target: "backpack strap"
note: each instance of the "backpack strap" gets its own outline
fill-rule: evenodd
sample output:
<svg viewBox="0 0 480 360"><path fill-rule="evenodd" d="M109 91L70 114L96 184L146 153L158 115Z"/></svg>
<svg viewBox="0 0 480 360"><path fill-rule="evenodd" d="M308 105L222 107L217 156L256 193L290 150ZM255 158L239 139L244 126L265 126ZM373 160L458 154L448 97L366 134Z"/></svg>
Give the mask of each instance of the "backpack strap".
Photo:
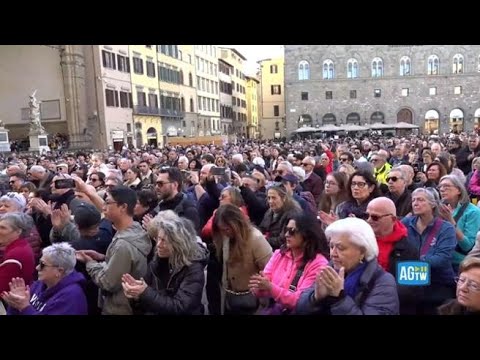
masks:
<svg viewBox="0 0 480 360"><path fill-rule="evenodd" d="M439 218L437 218L434 224L428 234L425 242L421 248L420 255L420 256L424 256L429 250L432 245L432 242L435 236L436 236L440 229L442 224L442 220Z"/></svg>
<svg viewBox="0 0 480 360"><path fill-rule="evenodd" d="M289 289L291 292L295 292L296 291L299 280L303 274L305 266L305 264L302 264L298 269L294 278L292 281L292 282L289 287Z"/></svg>

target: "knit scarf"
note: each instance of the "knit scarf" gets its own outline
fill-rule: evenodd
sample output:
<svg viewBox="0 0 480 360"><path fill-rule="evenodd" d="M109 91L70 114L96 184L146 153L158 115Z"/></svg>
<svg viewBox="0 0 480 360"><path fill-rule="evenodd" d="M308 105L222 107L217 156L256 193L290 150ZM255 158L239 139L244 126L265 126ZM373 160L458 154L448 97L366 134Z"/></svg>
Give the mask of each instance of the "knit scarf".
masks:
<svg viewBox="0 0 480 360"><path fill-rule="evenodd" d="M362 275L367 265L366 261L363 263L359 264L356 268L347 275L344 282L344 289L345 295L349 296L354 299L358 291L358 287L361 275Z"/></svg>
<svg viewBox="0 0 480 360"><path fill-rule="evenodd" d="M389 267L390 254L394 247L395 243L402 239L403 237L407 236L407 229L398 219L394 225L392 233L388 235L381 237L377 237L377 241L379 249L378 262L382 268L386 271L388 271Z"/></svg>

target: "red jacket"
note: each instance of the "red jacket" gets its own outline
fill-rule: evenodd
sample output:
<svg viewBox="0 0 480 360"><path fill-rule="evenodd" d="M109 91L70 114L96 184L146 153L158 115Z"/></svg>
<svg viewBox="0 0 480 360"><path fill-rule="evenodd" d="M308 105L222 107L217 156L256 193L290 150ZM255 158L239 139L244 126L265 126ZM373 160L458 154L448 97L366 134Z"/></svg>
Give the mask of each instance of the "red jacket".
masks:
<svg viewBox="0 0 480 360"><path fill-rule="evenodd" d="M33 251L27 240L23 239L17 239L5 247L5 252L0 264L0 294L4 291L9 291L9 282L11 282L12 278L17 277L23 278L26 284L28 285L32 283L35 270L35 263Z"/></svg>
<svg viewBox="0 0 480 360"><path fill-rule="evenodd" d="M201 237L204 242L211 241L212 237L212 234L213 220L215 216L217 210L215 210L210 218L204 226L201 232ZM241 205L240 209L247 219L249 219L248 211L246 207Z"/></svg>

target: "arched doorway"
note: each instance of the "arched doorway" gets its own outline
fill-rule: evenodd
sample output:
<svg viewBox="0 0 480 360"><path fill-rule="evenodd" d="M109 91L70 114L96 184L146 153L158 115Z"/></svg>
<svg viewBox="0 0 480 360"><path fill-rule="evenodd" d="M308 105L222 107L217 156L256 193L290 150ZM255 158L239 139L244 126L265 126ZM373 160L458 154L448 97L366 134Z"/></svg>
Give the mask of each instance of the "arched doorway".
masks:
<svg viewBox="0 0 480 360"><path fill-rule="evenodd" d="M474 116L474 129L477 133L479 131L480 125L480 108L479 108L475 111Z"/></svg>
<svg viewBox="0 0 480 360"><path fill-rule="evenodd" d="M346 123L349 124L353 124L360 125L360 121L361 119L359 114L355 112L348 114L346 118Z"/></svg>
<svg viewBox="0 0 480 360"><path fill-rule="evenodd" d="M463 131L463 125L464 115L463 111L458 108L454 109L450 112L450 119L449 124L450 128L450 132L457 134L458 134Z"/></svg>
<svg viewBox="0 0 480 360"><path fill-rule="evenodd" d="M413 116L412 112L408 109L406 108L402 108L397 114L397 123L400 122L405 122L411 124L413 123Z"/></svg>
<svg viewBox="0 0 480 360"><path fill-rule="evenodd" d="M322 125L328 125L326 124L332 125L336 125L336 116L332 113L328 113L324 115L322 119Z"/></svg>
<svg viewBox="0 0 480 360"><path fill-rule="evenodd" d="M371 119L371 123L384 123L385 117L384 113L380 112L381 111L377 111L373 113L372 112Z"/></svg>
<svg viewBox="0 0 480 360"><path fill-rule="evenodd" d="M312 125L312 118L310 115L306 114L303 114L299 117L298 122L298 128L305 127L311 127Z"/></svg>
<svg viewBox="0 0 480 360"><path fill-rule="evenodd" d="M158 142L157 137L157 132L155 128L151 127L147 130L147 143L152 146L157 147Z"/></svg>
<svg viewBox="0 0 480 360"><path fill-rule="evenodd" d="M435 110L431 110L427 111L425 115L425 133L428 134L432 135L434 134L438 134L439 122L439 113Z"/></svg>
<svg viewBox="0 0 480 360"><path fill-rule="evenodd" d="M135 136L136 140L136 146L138 149L142 147L143 145L143 139L141 131L137 131Z"/></svg>

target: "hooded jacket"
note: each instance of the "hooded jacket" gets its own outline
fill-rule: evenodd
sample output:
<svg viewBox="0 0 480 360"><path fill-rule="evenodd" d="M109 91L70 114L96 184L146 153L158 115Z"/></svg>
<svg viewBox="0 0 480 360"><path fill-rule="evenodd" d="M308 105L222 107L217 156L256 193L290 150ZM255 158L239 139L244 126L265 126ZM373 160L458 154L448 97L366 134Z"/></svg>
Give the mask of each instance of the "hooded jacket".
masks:
<svg viewBox="0 0 480 360"><path fill-rule="evenodd" d="M205 282L205 275L204 271L208 262L209 254L208 250L200 244L197 245L202 249L203 256L196 260L192 261L191 265L182 267L179 271L171 273L168 260L157 256L149 263L148 270L144 280L148 285L147 289L143 292L137 301L133 301L135 308L140 310L144 313L159 315L204 315L204 307L202 303L202 298Z"/></svg>
<svg viewBox="0 0 480 360"><path fill-rule="evenodd" d="M102 314L107 315L132 315L132 310L128 300L123 293L122 283L121 279L122 275L128 273L138 279L145 276L147 269L147 258L152 248L152 244L148 236L139 223L133 222L131 226L124 230L118 231L113 238L106 252L106 257L104 262L89 261L86 265L87 272L102 291L104 303L102 307Z"/></svg>
<svg viewBox="0 0 480 360"><path fill-rule="evenodd" d="M35 281L30 288L31 297L30 301L30 305L21 311L15 309L10 307L8 311L8 315L88 315L87 302L83 287L85 283L85 277L80 273L75 270L60 280L58 284L48 289L42 281Z"/></svg>

